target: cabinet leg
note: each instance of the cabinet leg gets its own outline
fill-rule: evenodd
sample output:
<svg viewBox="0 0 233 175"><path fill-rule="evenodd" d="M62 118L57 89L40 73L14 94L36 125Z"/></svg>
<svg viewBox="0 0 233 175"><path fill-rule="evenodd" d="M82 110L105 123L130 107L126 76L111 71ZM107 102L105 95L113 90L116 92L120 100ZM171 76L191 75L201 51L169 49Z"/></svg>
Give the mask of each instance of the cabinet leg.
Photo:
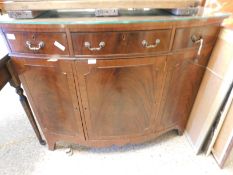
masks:
<svg viewBox="0 0 233 175"><path fill-rule="evenodd" d="M52 142L48 141L47 144L48 142L48 148L50 151L54 151L56 146L56 142Z"/></svg>
<svg viewBox="0 0 233 175"><path fill-rule="evenodd" d="M178 128L177 131L179 136L182 136L184 133L184 129L180 128Z"/></svg>
<svg viewBox="0 0 233 175"><path fill-rule="evenodd" d="M42 145L46 145L46 143L42 138L36 122L35 120L29 104L27 99L23 92L23 89L19 86L14 87L16 88L16 93L19 95L21 104L23 107L30 122L31 126L32 126L35 133L38 139L40 144Z"/></svg>

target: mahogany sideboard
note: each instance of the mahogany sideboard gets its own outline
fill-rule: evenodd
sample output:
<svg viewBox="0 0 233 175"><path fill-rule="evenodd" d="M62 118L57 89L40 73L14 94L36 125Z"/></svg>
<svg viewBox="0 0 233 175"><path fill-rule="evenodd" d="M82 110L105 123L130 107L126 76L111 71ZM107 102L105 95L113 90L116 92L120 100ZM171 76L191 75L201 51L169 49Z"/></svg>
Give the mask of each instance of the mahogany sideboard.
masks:
<svg viewBox="0 0 233 175"><path fill-rule="evenodd" d="M163 17L156 16L96 18L92 17L58 18L48 18L25 20L4 20L0 18L1 31L5 38L10 51L10 66L14 75L18 77L24 88L38 123L48 144L49 150L54 150L57 141L64 141L94 147L102 147L114 145L121 145L138 143L150 140L168 131L176 129L180 135L184 132L189 115L203 77L204 72L219 32L221 22L226 16L210 15L208 16L178 17L169 16Z"/></svg>

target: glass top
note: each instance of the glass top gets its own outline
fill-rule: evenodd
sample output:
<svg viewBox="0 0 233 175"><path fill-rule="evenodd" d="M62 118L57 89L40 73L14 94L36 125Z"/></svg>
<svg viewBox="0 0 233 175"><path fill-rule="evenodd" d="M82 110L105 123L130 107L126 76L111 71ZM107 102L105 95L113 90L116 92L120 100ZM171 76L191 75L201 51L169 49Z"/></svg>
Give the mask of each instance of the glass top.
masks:
<svg viewBox="0 0 233 175"><path fill-rule="evenodd" d="M85 10L69 10L49 11L44 13L38 17L34 19L15 19L9 18L8 14L0 16L0 24L59 24L57 25L66 24L70 25L75 24L125 24L134 23L157 22L163 22L182 21L193 20L197 19L220 18L225 18L231 15L228 13L224 13L216 12L218 13L211 12L207 9L200 9L196 15L190 16L176 16L165 10L149 9L119 9L119 16L111 17L95 17L95 9L87 9Z"/></svg>

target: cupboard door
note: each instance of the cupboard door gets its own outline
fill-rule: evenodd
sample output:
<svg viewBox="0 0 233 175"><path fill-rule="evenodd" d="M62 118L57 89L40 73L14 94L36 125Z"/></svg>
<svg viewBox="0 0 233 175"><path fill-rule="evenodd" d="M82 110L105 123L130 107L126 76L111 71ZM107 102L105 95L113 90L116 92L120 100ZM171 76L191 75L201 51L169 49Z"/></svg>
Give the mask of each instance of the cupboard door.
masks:
<svg viewBox="0 0 233 175"><path fill-rule="evenodd" d="M72 136L83 137L82 125L81 121L80 114L76 93L75 83L72 71L72 61L64 61L60 60L53 62L43 59L35 59L37 58L29 59L17 59L13 58L13 61L20 76L19 76L27 92L29 93L32 105L38 121L42 127L42 129L49 133Z"/></svg>
<svg viewBox="0 0 233 175"><path fill-rule="evenodd" d="M90 64L86 61L76 61L76 69L83 107L87 129L87 135L90 140L107 139L119 139L140 136L149 133L156 128L158 124L157 120L157 116L163 83L164 69L166 58L164 57L152 57L148 58L125 59L109 60L97 60L97 64Z"/></svg>
<svg viewBox="0 0 233 175"><path fill-rule="evenodd" d="M165 84L162 100L160 113L161 119L161 129L171 127L177 124L180 128L179 129L183 130L186 125L189 116L195 99L201 83L205 70L207 64L212 50L212 46L204 47L200 56L197 55L197 50L193 49L184 53L178 53L167 57L167 68Z"/></svg>

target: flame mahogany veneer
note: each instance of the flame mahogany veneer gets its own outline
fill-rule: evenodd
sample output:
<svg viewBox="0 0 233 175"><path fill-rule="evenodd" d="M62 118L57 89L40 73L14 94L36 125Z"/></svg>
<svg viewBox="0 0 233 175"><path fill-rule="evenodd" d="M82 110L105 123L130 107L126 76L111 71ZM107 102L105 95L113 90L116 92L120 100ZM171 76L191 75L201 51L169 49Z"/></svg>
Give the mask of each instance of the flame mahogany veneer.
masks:
<svg viewBox="0 0 233 175"><path fill-rule="evenodd" d="M1 27L10 49L11 63L15 73L24 87L37 120L46 139L50 150L54 150L57 141L63 141L96 147L100 147L138 143L150 140L170 130L177 129L181 135L184 130L207 64L220 28L221 18L203 19L188 21L126 24L50 25L10 24L2 24ZM198 54L199 43L193 40L204 39L203 46L200 56ZM54 45L55 40L65 48L59 48ZM38 50L40 41L45 44ZM9 34L14 34L15 39L9 38Z"/></svg>

